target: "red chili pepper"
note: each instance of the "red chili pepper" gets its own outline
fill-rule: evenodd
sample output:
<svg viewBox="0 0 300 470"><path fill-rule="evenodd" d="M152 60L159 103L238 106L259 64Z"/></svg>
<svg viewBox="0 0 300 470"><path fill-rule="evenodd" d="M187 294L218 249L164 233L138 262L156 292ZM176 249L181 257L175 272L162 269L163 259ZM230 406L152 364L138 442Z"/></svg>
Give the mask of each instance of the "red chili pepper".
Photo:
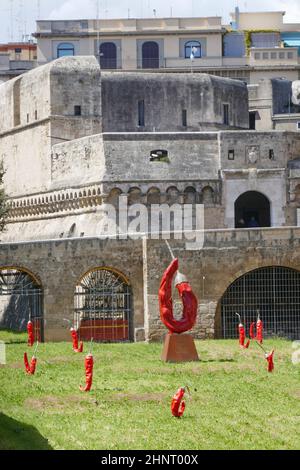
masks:
<svg viewBox="0 0 300 470"><path fill-rule="evenodd" d="M249 339L245 345L245 341L246 338L245 329L242 323L240 323L238 327L239 335L239 343L240 347L241 347L245 349L249 349L248 348L250 344L250 340Z"/></svg>
<svg viewBox="0 0 300 470"><path fill-rule="evenodd" d="M175 320L173 313L172 290L172 284L173 278L178 269L178 259L174 259L163 275L159 291L160 316L162 321L171 333L175 333L179 334L192 329L195 324L197 316L198 303L190 285L184 277L178 273L179 277L177 281L176 287L182 300L183 306L183 312L181 320Z"/></svg>
<svg viewBox="0 0 300 470"><path fill-rule="evenodd" d="M274 369L274 352L276 351L272 350L271 353L267 354L266 355L266 359L268 363L268 372L272 372Z"/></svg>
<svg viewBox="0 0 300 470"><path fill-rule="evenodd" d="M185 408L185 402L183 401L182 400L184 396L185 392L185 388L181 387L182 388L179 388L175 395L173 397L171 404L171 409L172 415L178 418L179 418L183 415Z"/></svg>
<svg viewBox="0 0 300 470"><path fill-rule="evenodd" d="M93 375L93 366L94 362L93 357L91 354L88 354L85 359L85 368L86 382L86 386L84 387L80 386L80 390L83 391L87 392L91 390Z"/></svg>
<svg viewBox="0 0 300 470"><path fill-rule="evenodd" d="M36 370L37 359L34 355L32 358L30 364L29 363L27 354L25 351L24 356L24 363L26 371L26 373L30 375L34 375Z"/></svg>
<svg viewBox="0 0 300 470"><path fill-rule="evenodd" d="M32 347L34 343L34 334L33 323L30 321L29 320L27 324L28 340L28 346Z"/></svg>
<svg viewBox="0 0 300 470"><path fill-rule="evenodd" d="M83 351L83 343L81 340L79 348L78 346L78 336L77 331L73 328L71 328L71 332L73 343L73 348L74 352L78 353L82 353Z"/></svg>
<svg viewBox="0 0 300 470"><path fill-rule="evenodd" d="M250 326L250 330L249 335L250 333L250 338L262 344L263 340L263 323L261 319L259 314L257 319L256 326L256 337L254 333L254 328L255 324L253 321Z"/></svg>

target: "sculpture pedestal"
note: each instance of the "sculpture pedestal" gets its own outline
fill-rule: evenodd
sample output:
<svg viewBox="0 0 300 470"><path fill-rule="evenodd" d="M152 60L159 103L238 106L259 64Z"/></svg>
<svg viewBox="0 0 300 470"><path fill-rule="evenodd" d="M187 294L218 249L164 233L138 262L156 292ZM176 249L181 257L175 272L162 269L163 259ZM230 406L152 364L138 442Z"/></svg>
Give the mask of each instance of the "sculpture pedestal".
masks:
<svg viewBox="0 0 300 470"><path fill-rule="evenodd" d="M195 345L193 337L188 334L184 334L168 333L165 338L163 351L162 353L161 360L165 362L171 362L175 363L184 362L199 361L198 354Z"/></svg>

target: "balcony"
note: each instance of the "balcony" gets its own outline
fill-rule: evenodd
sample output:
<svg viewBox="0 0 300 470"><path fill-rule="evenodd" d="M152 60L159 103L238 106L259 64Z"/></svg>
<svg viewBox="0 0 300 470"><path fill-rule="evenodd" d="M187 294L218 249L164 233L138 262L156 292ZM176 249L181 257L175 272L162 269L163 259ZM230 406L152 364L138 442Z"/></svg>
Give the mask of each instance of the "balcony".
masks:
<svg viewBox="0 0 300 470"><path fill-rule="evenodd" d="M265 48L250 48L249 63L250 66L260 66L264 67L275 66L287 66L298 65L298 47L280 48L282 47L275 48L271 48L267 47Z"/></svg>

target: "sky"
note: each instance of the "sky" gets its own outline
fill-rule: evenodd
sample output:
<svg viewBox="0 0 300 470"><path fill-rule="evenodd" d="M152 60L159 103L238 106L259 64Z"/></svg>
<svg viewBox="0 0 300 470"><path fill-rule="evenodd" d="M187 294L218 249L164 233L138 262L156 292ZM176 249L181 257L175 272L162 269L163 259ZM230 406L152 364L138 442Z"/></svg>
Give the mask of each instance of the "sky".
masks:
<svg viewBox="0 0 300 470"><path fill-rule="evenodd" d="M97 17L97 2L99 6L100 18L132 17L130 18L153 17L155 11L157 17L182 16L222 16L224 24L229 23L229 14L237 6L243 11L286 11L284 22L300 22L300 0L171 0L53 0L0 0L0 42L17 41L21 40L35 31L35 20L40 19L88 19Z"/></svg>

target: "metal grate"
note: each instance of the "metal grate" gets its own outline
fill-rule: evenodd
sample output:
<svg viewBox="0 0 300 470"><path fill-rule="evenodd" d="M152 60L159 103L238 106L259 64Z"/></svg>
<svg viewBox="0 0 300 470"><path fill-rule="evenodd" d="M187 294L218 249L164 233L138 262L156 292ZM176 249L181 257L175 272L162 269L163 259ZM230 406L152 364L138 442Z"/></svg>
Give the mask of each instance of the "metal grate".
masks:
<svg viewBox="0 0 300 470"><path fill-rule="evenodd" d="M265 336L274 336L285 337L291 339L300 339L300 272L292 269L281 267L268 267L255 270L248 273L236 280L227 290L222 299L221 304L222 338L236 338L238 321L235 312L239 313L248 333L251 322L256 321L257 311L258 309L264 324L264 332Z"/></svg>
<svg viewBox="0 0 300 470"><path fill-rule="evenodd" d="M85 275L76 288L75 297L75 327L78 328L80 339L89 340L93 337L95 341L108 342L124 342L130 340L131 332L131 291L130 287L121 274L115 272L111 270L99 268L92 271Z"/></svg>
<svg viewBox="0 0 300 470"><path fill-rule="evenodd" d="M26 331L27 323L30 318L34 325L35 338L43 342L43 294L41 286L25 271L13 269L0 269L0 328L16 331Z"/></svg>

